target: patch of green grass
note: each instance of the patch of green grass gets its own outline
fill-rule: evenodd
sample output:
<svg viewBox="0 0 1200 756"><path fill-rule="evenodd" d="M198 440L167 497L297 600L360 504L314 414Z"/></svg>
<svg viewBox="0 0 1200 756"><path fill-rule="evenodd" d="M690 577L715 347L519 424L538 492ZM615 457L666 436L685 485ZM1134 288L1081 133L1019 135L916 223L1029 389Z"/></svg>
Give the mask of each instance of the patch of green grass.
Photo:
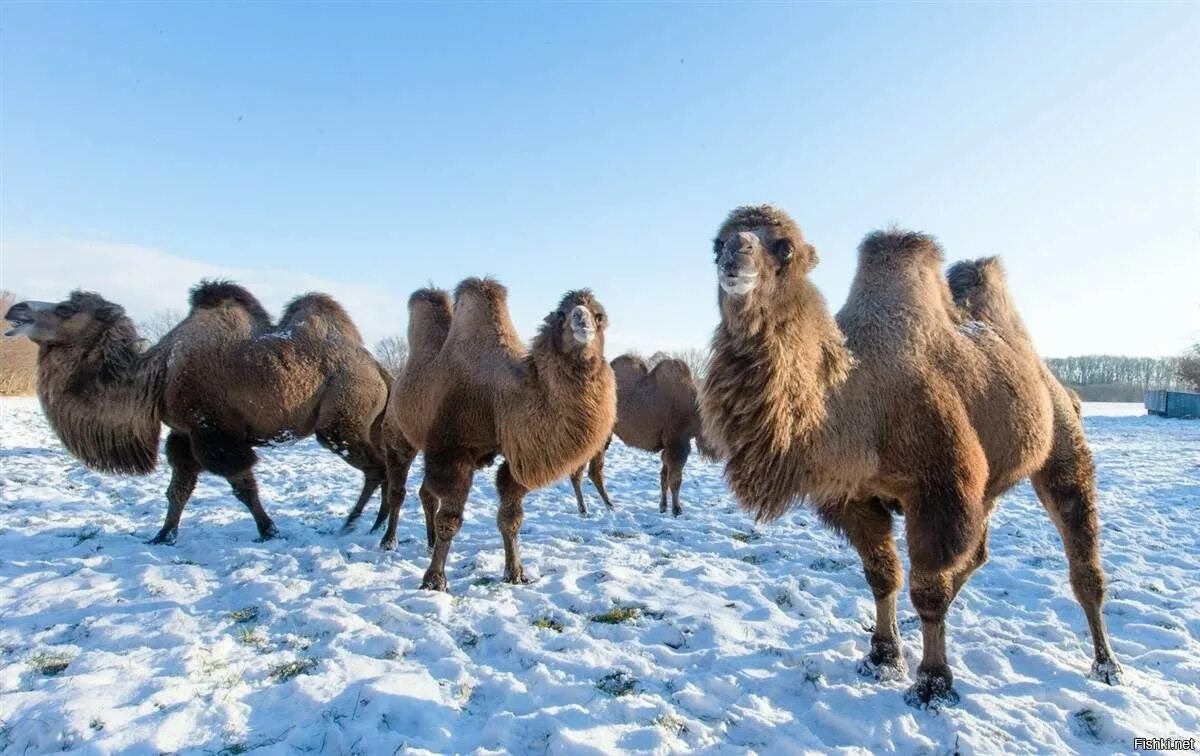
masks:
<svg viewBox="0 0 1200 756"><path fill-rule="evenodd" d="M642 615L642 610L637 607L631 607L615 606L606 612L599 614L590 616L591 621L599 623L614 625L639 619Z"/></svg>
<svg viewBox="0 0 1200 756"><path fill-rule="evenodd" d="M627 695L633 692L637 685L638 680L628 673L622 670L618 670L601 677L596 683L596 687L601 690L615 697L619 697Z"/></svg>
<svg viewBox="0 0 1200 756"><path fill-rule="evenodd" d="M313 670L318 664L317 660L309 658L301 658L292 661L277 665L271 668L268 673L270 678L277 683L288 681L300 675L307 674Z"/></svg>
<svg viewBox="0 0 1200 756"><path fill-rule="evenodd" d="M632 540L637 538L639 534L626 531L615 530L608 532L608 535L613 538L620 540Z"/></svg>
<svg viewBox="0 0 1200 756"><path fill-rule="evenodd" d="M93 718L89 724L90 729L94 731L102 731L105 726L104 722L98 718Z"/></svg>
<svg viewBox="0 0 1200 756"><path fill-rule="evenodd" d="M259 607L254 606L247 607L235 610L229 613L229 618L236 623L246 623L255 621L259 618L261 611Z"/></svg>
<svg viewBox="0 0 1200 756"><path fill-rule="evenodd" d="M235 742L227 745L218 752L218 756L236 756L248 752L250 749L246 743L242 742Z"/></svg>
<svg viewBox="0 0 1200 756"><path fill-rule="evenodd" d="M745 533L738 532L733 534L731 538L736 541L747 544L761 540L761 535L753 532Z"/></svg>
<svg viewBox="0 0 1200 756"><path fill-rule="evenodd" d="M66 670L72 660L71 656L64 652L42 652L29 657L26 662L34 671L45 676L55 676Z"/></svg>
<svg viewBox="0 0 1200 756"><path fill-rule="evenodd" d="M537 619L532 623L534 627L542 629L549 629L559 633L563 632L565 626L557 620L547 617L542 617Z"/></svg>
<svg viewBox="0 0 1200 756"><path fill-rule="evenodd" d="M76 539L73 545L77 546L89 540L96 538L100 532L100 528L95 526L82 528L76 535Z"/></svg>

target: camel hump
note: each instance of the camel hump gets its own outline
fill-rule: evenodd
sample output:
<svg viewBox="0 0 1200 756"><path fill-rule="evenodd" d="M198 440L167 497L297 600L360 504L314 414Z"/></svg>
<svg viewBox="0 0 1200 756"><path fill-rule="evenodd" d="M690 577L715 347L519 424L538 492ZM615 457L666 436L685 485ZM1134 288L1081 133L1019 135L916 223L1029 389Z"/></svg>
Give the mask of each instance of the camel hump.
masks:
<svg viewBox="0 0 1200 756"><path fill-rule="evenodd" d="M444 311L448 316L452 306L450 296L445 290L432 287L426 287L415 291L409 296L408 305L410 311L420 305L427 304L439 311Z"/></svg>
<svg viewBox="0 0 1200 756"><path fill-rule="evenodd" d="M858 246L860 265L885 266L899 266L915 262L919 264L940 267L943 261L942 249L933 236L927 234L895 228L870 232Z"/></svg>
<svg viewBox="0 0 1200 756"><path fill-rule="evenodd" d="M657 363L650 374L658 381L679 384L693 384L694 382L692 374L687 364L681 360L674 358L667 358Z"/></svg>
<svg viewBox="0 0 1200 756"><path fill-rule="evenodd" d="M225 280L203 280L190 291L190 304L193 310L200 309L213 309L230 305L239 307L245 311L257 325L265 327L270 325L270 316L256 297L243 287L231 281Z"/></svg>
<svg viewBox="0 0 1200 756"><path fill-rule="evenodd" d="M1007 288L1002 263L998 257L986 257L981 259L959 261L949 268L946 275L953 299L957 305L970 311L973 305L979 301L979 295L984 293L999 294Z"/></svg>
<svg viewBox="0 0 1200 756"><path fill-rule="evenodd" d="M361 345L363 341L361 334L345 309L330 295L318 292L309 292L293 299L285 306L278 328L284 329L296 326L312 318L322 319L334 330L340 333L347 340Z"/></svg>
<svg viewBox="0 0 1200 756"><path fill-rule="evenodd" d="M644 359L638 355L631 353L626 353L615 358L611 361L610 365L614 371L619 374L624 373L630 374L645 375L649 373L649 369Z"/></svg>
<svg viewBox="0 0 1200 756"><path fill-rule="evenodd" d="M505 307L507 303L507 289L497 280L490 278L469 277L460 282L455 288L454 297L457 303L469 298L476 297L482 298L491 308Z"/></svg>

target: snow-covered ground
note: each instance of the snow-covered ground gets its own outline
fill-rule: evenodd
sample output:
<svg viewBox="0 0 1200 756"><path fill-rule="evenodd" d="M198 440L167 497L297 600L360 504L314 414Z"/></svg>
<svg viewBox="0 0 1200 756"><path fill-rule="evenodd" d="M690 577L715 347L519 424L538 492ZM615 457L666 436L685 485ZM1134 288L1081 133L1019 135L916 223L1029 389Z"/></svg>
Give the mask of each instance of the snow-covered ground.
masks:
<svg viewBox="0 0 1200 756"><path fill-rule="evenodd" d="M991 562L976 574L951 610L949 649L961 703L938 711L915 710L902 703L903 683L874 683L854 671L867 646L873 606L854 552L803 510L760 529L735 507L716 467L693 459L684 480L684 516L674 520L657 513L657 460L613 443L607 473L617 509L581 520L565 482L529 496L521 545L531 585L505 586L490 471L479 474L449 565L450 594L418 590L427 559L419 505L409 496L397 553L381 553L364 525L352 536L337 533L357 489L358 474L310 442L263 452L258 472L265 504L286 537L258 544L252 519L218 479L205 476L185 513L177 547L145 545L162 522L167 472L139 479L91 473L64 454L32 400L0 401L0 747L15 754L57 751L332 753L693 751L783 753L834 749L912 753L1131 751L1135 737L1200 735L1200 423L1147 417L1087 417L1102 488L1104 557L1111 583L1106 615L1127 682L1114 688L1086 678L1091 659L1084 617L1071 595L1058 537L1026 484L1006 496L992 522ZM905 595L900 622L911 670L921 649L918 623Z"/></svg>

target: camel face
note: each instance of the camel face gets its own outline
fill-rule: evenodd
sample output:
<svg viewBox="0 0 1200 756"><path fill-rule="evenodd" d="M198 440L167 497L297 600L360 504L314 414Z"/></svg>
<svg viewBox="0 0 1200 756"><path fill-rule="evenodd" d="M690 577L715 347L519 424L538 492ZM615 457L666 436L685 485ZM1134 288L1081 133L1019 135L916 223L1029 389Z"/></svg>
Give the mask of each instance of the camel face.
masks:
<svg viewBox="0 0 1200 756"><path fill-rule="evenodd" d="M737 297L744 296L754 289L758 282L762 248L762 244L757 234L749 231L740 231L729 236L717 251L718 282L725 293Z"/></svg>
<svg viewBox="0 0 1200 756"><path fill-rule="evenodd" d="M69 299L59 303L36 301L25 301L13 305L4 317L13 327L4 335L9 336L25 335L39 345L64 344L79 341L98 334L108 322L124 314L123 308L107 301L95 294L76 292Z"/></svg>
<svg viewBox="0 0 1200 756"><path fill-rule="evenodd" d="M785 213L769 205L738 207L729 216L714 239L714 253L722 301L744 303L751 299L768 301L784 286L800 277L817 263L815 250L805 242L799 229Z"/></svg>
<svg viewBox="0 0 1200 756"><path fill-rule="evenodd" d="M559 337L556 341L564 352L577 352L581 354L603 354L603 334L607 326L607 317L603 306L588 292L572 292L565 296L551 317L558 321Z"/></svg>

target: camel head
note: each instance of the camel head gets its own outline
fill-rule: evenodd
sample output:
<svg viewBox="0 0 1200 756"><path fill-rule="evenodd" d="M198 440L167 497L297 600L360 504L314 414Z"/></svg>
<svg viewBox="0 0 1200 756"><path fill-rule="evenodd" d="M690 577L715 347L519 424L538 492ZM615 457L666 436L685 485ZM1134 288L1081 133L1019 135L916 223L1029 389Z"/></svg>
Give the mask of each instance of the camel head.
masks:
<svg viewBox="0 0 1200 756"><path fill-rule="evenodd" d="M104 299L95 293L76 291L67 299L61 302L23 301L12 306L4 317L12 327L5 335L10 336L24 335L43 347L91 343L120 320L128 321L123 308Z"/></svg>
<svg viewBox="0 0 1200 756"><path fill-rule="evenodd" d="M569 291L562 299L557 308L546 317L542 328L548 332L556 351L582 356L603 358L604 334L608 324L606 311L589 289Z"/></svg>
<svg viewBox="0 0 1200 756"><path fill-rule="evenodd" d="M738 207L731 212L714 239L714 251L720 288L719 297L722 304L744 304L751 301L769 302L773 297L790 289L792 283L803 278L815 265L818 259L815 249L804 240L800 229L786 213L770 205Z"/></svg>

